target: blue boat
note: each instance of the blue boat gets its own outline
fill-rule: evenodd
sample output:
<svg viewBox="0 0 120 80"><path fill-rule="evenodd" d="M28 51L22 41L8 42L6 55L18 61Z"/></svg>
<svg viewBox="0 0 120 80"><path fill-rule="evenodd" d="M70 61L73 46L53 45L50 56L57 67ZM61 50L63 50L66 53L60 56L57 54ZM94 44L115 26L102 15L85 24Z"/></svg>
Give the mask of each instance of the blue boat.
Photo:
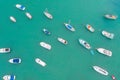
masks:
<svg viewBox="0 0 120 80"><path fill-rule="evenodd" d="M21 10L25 10L25 6L24 6L20 4L16 4L16 8L20 9Z"/></svg>
<svg viewBox="0 0 120 80"><path fill-rule="evenodd" d="M68 30L73 31L71 32L75 31L75 28L69 24L68 23L64 23L64 24Z"/></svg>
<svg viewBox="0 0 120 80"><path fill-rule="evenodd" d="M16 76L14 75L5 75L4 77L3 75L3 80L15 80Z"/></svg>
<svg viewBox="0 0 120 80"><path fill-rule="evenodd" d="M13 58L9 60L10 63L17 64L21 63L21 59L19 58Z"/></svg>
<svg viewBox="0 0 120 80"><path fill-rule="evenodd" d="M46 35L50 35L51 34L48 30L44 28L43 31Z"/></svg>

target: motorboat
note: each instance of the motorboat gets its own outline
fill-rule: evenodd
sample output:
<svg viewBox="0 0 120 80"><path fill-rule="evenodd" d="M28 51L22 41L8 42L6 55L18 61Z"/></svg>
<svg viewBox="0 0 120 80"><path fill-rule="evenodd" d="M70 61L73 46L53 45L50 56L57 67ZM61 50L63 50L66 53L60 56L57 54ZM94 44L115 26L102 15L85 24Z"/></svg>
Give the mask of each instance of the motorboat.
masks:
<svg viewBox="0 0 120 80"><path fill-rule="evenodd" d="M28 12L26 12L25 15L30 19L32 19L32 15Z"/></svg>
<svg viewBox="0 0 120 80"><path fill-rule="evenodd" d="M21 63L21 59L19 58L11 58L13 59L9 59L8 63L9 62L13 64L17 64Z"/></svg>
<svg viewBox="0 0 120 80"><path fill-rule="evenodd" d="M43 31L46 35L50 35L51 34L48 30L44 28Z"/></svg>
<svg viewBox="0 0 120 80"><path fill-rule="evenodd" d="M14 75L5 75L4 77L3 75L3 80L15 80L16 78L16 76Z"/></svg>
<svg viewBox="0 0 120 80"><path fill-rule="evenodd" d="M94 29L91 25L87 24L86 27L90 32L94 32L95 30Z"/></svg>
<svg viewBox="0 0 120 80"><path fill-rule="evenodd" d="M46 63L40 59L38 58L36 58L35 61L37 63L44 67L46 66Z"/></svg>
<svg viewBox="0 0 120 80"><path fill-rule="evenodd" d="M114 34L106 31L102 31L102 35L110 39L113 39L114 38Z"/></svg>
<svg viewBox="0 0 120 80"><path fill-rule="evenodd" d="M10 19L12 22L16 22L16 19L12 16L10 16Z"/></svg>
<svg viewBox="0 0 120 80"><path fill-rule="evenodd" d="M41 46L46 49L51 50L51 45L44 42L40 42L40 46Z"/></svg>
<svg viewBox="0 0 120 80"><path fill-rule="evenodd" d="M25 10L26 9L25 6L24 6L20 4L16 4L16 8L18 8L20 10Z"/></svg>
<svg viewBox="0 0 120 80"><path fill-rule="evenodd" d="M112 80L116 80L115 76L114 75L110 76L112 77Z"/></svg>
<svg viewBox="0 0 120 80"><path fill-rule="evenodd" d="M0 53L10 53L10 48L0 48Z"/></svg>
<svg viewBox="0 0 120 80"><path fill-rule="evenodd" d="M112 56L112 52L109 50L102 48L97 48L97 51L102 54L109 56Z"/></svg>
<svg viewBox="0 0 120 80"><path fill-rule="evenodd" d="M105 18L113 20L116 20L117 18L117 16L115 15L107 14L106 13Z"/></svg>
<svg viewBox="0 0 120 80"><path fill-rule="evenodd" d="M49 13L47 9L43 12L46 17L50 19L54 19L53 18L52 14Z"/></svg>
<svg viewBox="0 0 120 80"><path fill-rule="evenodd" d="M73 33L75 30L75 28L69 24L68 23L64 23L64 24L68 30L72 31Z"/></svg>
<svg viewBox="0 0 120 80"><path fill-rule="evenodd" d="M104 69L98 66L93 66L93 69L97 72L103 75L106 75L106 77L109 73Z"/></svg>
<svg viewBox="0 0 120 80"><path fill-rule="evenodd" d="M58 41L66 45L67 44L69 43L64 39L59 37L58 36Z"/></svg>
<svg viewBox="0 0 120 80"><path fill-rule="evenodd" d="M91 47L89 43L82 39L79 39L79 43L87 49L91 49Z"/></svg>

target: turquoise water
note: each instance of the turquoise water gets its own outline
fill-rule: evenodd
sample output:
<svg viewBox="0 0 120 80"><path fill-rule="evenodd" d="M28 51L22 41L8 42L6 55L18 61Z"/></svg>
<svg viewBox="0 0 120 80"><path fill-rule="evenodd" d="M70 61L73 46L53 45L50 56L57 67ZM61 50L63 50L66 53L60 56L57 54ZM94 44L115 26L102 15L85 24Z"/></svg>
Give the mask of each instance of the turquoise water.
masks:
<svg viewBox="0 0 120 80"><path fill-rule="evenodd" d="M118 0L98 0L100 1L92 0L57 0L59 1L53 0L52 1L46 0L23 0L19 1L1 0L0 3L0 10L1 8L0 17L0 32L1 36L0 41L0 47L10 47L12 50L10 54L0 54L0 78L6 74L12 74L16 75L16 80L111 80L111 75L114 74L118 80L120 77L120 73L119 69L120 65L119 58L120 47L119 43L120 37L119 35L120 31L119 27L120 25L120 19L118 16L118 19L114 21L105 19L103 16L104 14L109 13L114 14L119 16L120 15L119 6L120 8L120 1ZM90 43L95 54L93 55L87 50L79 44L78 40L79 38L83 39ZM99 48L97 47L102 47L110 50L114 53L112 57L108 57L103 55L96 52L95 48ZM91 67L95 65L97 65L105 69L109 72L109 76L104 76L94 71ZM106 30L115 34L115 38L112 40L110 40L102 36L101 33L102 30ZM72 25L75 27L76 31L75 32L71 32L67 30L63 24L64 22L68 22L70 19ZM19 57L22 59L22 63L17 65L15 65L8 63L9 58ZM52 48L51 52L41 47L40 48L39 42L44 41L46 41L44 42L51 44ZM54 19L52 20L47 19L43 14L44 9L47 8L49 12L53 15ZM35 58L38 58L37 57L41 59L47 63L47 67L43 67L35 63ZM95 29L95 33L91 33L87 30L86 29L84 25L88 23L91 24ZM25 11L21 11L15 8L15 4L17 4L18 3L22 4L26 7L26 11ZM57 37L61 37L67 40L68 41L68 45L64 45L60 43L57 41ZM53 34L50 36L46 36L42 31L43 28L47 28ZM34 19L30 20L25 16L25 13L27 11L31 13L33 17L33 18ZM17 23L13 23L9 20L9 16L13 15L17 20Z"/></svg>

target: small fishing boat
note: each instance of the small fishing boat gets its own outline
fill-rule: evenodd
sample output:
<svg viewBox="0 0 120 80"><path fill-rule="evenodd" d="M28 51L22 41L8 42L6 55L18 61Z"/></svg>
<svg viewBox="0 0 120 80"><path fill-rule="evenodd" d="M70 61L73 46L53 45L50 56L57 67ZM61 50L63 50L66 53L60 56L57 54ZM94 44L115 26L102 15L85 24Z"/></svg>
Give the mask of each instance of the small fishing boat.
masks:
<svg viewBox="0 0 120 80"><path fill-rule="evenodd" d="M52 14L49 13L47 9L46 8L44 12L43 12L46 17L50 19L54 19L53 18Z"/></svg>
<svg viewBox="0 0 120 80"><path fill-rule="evenodd" d="M32 15L30 13L26 12L25 15L30 19L32 19Z"/></svg>
<svg viewBox="0 0 120 80"><path fill-rule="evenodd" d="M51 45L44 42L40 42L40 46L41 46L46 49L51 50Z"/></svg>
<svg viewBox="0 0 120 80"><path fill-rule="evenodd" d="M106 77L109 73L104 69L98 66L93 66L93 69L97 72L103 75L106 75Z"/></svg>
<svg viewBox="0 0 120 80"><path fill-rule="evenodd" d="M114 75L110 76L112 77L112 80L116 80L115 76Z"/></svg>
<svg viewBox="0 0 120 80"><path fill-rule="evenodd" d="M24 6L20 4L16 4L16 8L18 8L20 10L25 10L26 9L25 6Z"/></svg>
<svg viewBox="0 0 120 80"><path fill-rule="evenodd" d="M100 53L111 57L112 56L112 52L109 50L102 48L97 48L97 51Z"/></svg>
<svg viewBox="0 0 120 80"><path fill-rule="evenodd" d="M13 58L8 61L9 62L13 64L17 64L21 63L21 59L19 58Z"/></svg>
<svg viewBox="0 0 120 80"><path fill-rule="evenodd" d="M66 45L67 44L69 43L64 39L59 37L58 36L58 41Z"/></svg>
<svg viewBox="0 0 120 80"><path fill-rule="evenodd" d="M105 18L113 20L116 20L117 18L117 16L108 14L107 15L106 13Z"/></svg>
<svg viewBox="0 0 120 80"><path fill-rule="evenodd" d="M10 48L0 48L0 53L9 53L10 52Z"/></svg>
<svg viewBox="0 0 120 80"><path fill-rule="evenodd" d="M91 49L91 47L89 43L82 39L79 39L79 43L87 49Z"/></svg>
<svg viewBox="0 0 120 80"><path fill-rule="evenodd" d="M16 22L16 19L12 16L10 16L10 19L12 22Z"/></svg>
<svg viewBox="0 0 120 80"><path fill-rule="evenodd" d="M87 24L86 27L90 32L94 32L95 30L94 29L91 25Z"/></svg>
<svg viewBox="0 0 120 80"><path fill-rule="evenodd" d="M38 58L36 58L35 61L37 63L44 67L46 66L46 63L40 59Z"/></svg>
<svg viewBox="0 0 120 80"><path fill-rule="evenodd" d="M112 33L110 33L106 31L102 31L102 35L110 39L113 39L114 38L114 34Z"/></svg>
<svg viewBox="0 0 120 80"><path fill-rule="evenodd" d="M43 31L46 35L50 35L51 34L48 30L44 28Z"/></svg>
<svg viewBox="0 0 120 80"><path fill-rule="evenodd" d="M73 33L75 30L75 28L69 24L68 23L64 23L64 24L68 30L72 31Z"/></svg>
<svg viewBox="0 0 120 80"><path fill-rule="evenodd" d="M14 75L5 75L4 77L3 75L3 80L15 80L16 76Z"/></svg>

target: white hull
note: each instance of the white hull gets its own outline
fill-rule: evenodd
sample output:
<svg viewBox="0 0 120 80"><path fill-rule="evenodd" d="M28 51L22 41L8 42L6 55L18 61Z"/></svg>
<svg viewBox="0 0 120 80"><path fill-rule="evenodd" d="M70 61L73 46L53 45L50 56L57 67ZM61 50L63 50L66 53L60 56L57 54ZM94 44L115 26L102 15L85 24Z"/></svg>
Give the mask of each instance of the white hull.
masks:
<svg viewBox="0 0 120 80"><path fill-rule="evenodd" d="M117 16L113 15L106 14L105 17L105 18L115 20L117 19Z"/></svg>
<svg viewBox="0 0 120 80"><path fill-rule="evenodd" d="M108 72L100 67L98 66L93 66L93 69L99 73L103 75L108 75Z"/></svg>
<svg viewBox="0 0 120 80"><path fill-rule="evenodd" d="M30 19L32 19L32 15L30 13L26 12L25 15Z"/></svg>
<svg viewBox="0 0 120 80"><path fill-rule="evenodd" d="M81 39L79 39L79 43L87 49L91 49L90 43L89 45L86 41L85 41Z"/></svg>
<svg viewBox="0 0 120 80"><path fill-rule="evenodd" d="M58 41L64 44L68 44L68 42L62 38L58 38Z"/></svg>
<svg viewBox="0 0 120 80"><path fill-rule="evenodd" d="M109 50L107 50L103 48L97 48L97 51L102 54L109 56L112 56L112 52Z"/></svg>
<svg viewBox="0 0 120 80"><path fill-rule="evenodd" d="M51 45L44 42L40 42L40 45L44 48L50 50L51 50Z"/></svg>
<svg viewBox="0 0 120 80"><path fill-rule="evenodd" d="M10 16L10 19L12 22L16 22L16 19L12 16Z"/></svg>
<svg viewBox="0 0 120 80"><path fill-rule="evenodd" d="M4 77L3 75L3 80L15 80L16 76L14 75L5 75Z"/></svg>
<svg viewBox="0 0 120 80"><path fill-rule="evenodd" d="M0 48L0 53L9 53L10 52L10 48Z"/></svg>
<svg viewBox="0 0 120 80"><path fill-rule="evenodd" d="M36 58L35 61L37 63L44 67L46 66L46 63L40 59L38 58Z"/></svg>
<svg viewBox="0 0 120 80"><path fill-rule="evenodd" d="M16 8L20 9L21 10L25 10L25 7L24 6L20 4L16 4Z"/></svg>
<svg viewBox="0 0 120 80"><path fill-rule="evenodd" d="M47 18L52 19L53 19L53 16L49 13L46 11L44 11L44 14Z"/></svg>
<svg viewBox="0 0 120 80"><path fill-rule="evenodd" d="M71 24L64 23L64 24L68 30L69 30L73 32L75 31L75 28L70 25Z"/></svg>
<svg viewBox="0 0 120 80"><path fill-rule="evenodd" d="M8 62L13 64L17 64L21 63L21 59L19 58L12 58L11 60L10 58ZM19 59L19 62L15 63L17 62L14 62L14 59Z"/></svg>
<svg viewBox="0 0 120 80"><path fill-rule="evenodd" d="M86 27L90 32L94 32L95 30L94 29L91 25L87 24Z"/></svg>
<svg viewBox="0 0 120 80"><path fill-rule="evenodd" d="M102 31L102 35L106 37L106 38L113 39L114 38L114 34L112 33L110 33L106 31Z"/></svg>

